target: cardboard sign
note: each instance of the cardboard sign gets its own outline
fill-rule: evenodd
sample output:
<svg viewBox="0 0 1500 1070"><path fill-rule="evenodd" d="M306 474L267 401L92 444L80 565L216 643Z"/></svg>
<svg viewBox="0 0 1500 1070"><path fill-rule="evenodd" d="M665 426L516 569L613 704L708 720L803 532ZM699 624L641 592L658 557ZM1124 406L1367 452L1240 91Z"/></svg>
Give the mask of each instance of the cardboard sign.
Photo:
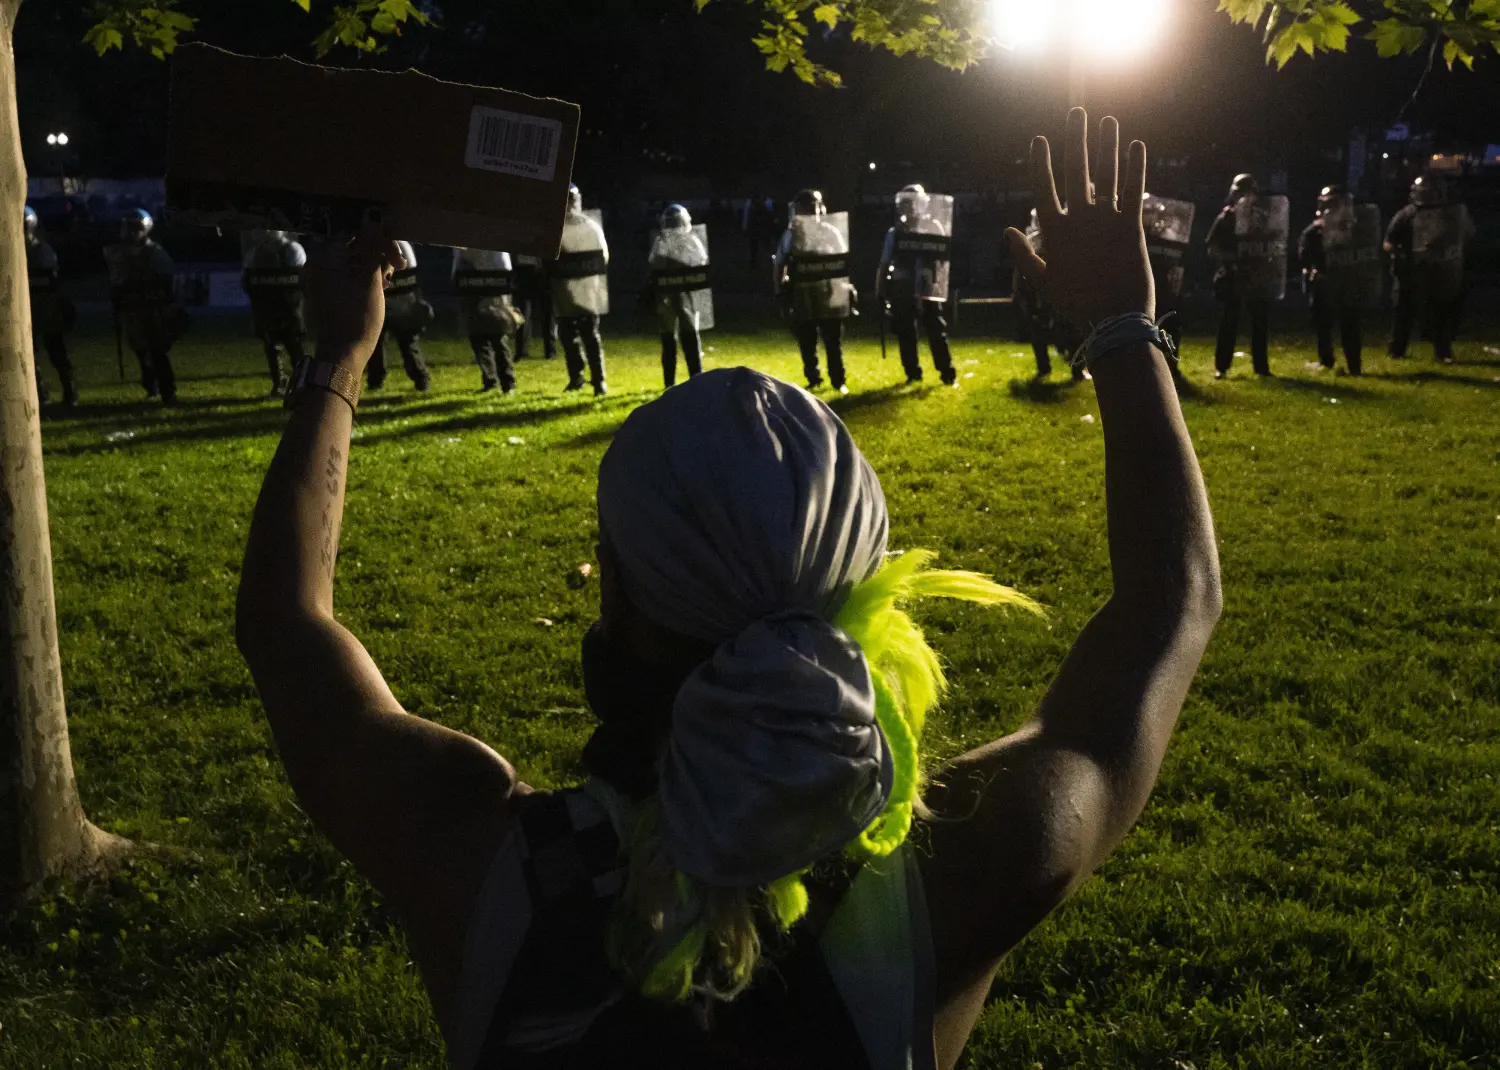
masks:
<svg viewBox="0 0 1500 1070"><path fill-rule="evenodd" d="M167 208L196 222L233 229L263 228L316 234L357 227L368 209L379 209L395 237L418 243L505 250L551 258L558 253L579 121L577 105L503 90L445 82L412 70L400 73L326 68L289 59L253 59L197 43L180 47L173 58Z"/></svg>

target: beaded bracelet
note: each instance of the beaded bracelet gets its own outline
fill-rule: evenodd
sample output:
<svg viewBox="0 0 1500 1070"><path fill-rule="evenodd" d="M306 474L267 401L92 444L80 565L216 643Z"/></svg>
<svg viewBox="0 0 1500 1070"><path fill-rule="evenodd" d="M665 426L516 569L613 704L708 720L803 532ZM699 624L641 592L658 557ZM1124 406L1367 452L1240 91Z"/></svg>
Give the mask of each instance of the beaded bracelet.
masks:
<svg viewBox="0 0 1500 1070"><path fill-rule="evenodd" d="M1146 342L1158 348L1172 365L1178 362L1177 348L1168 334L1145 313L1126 313L1107 318L1097 323L1072 356L1070 364L1073 369L1089 369L1101 356L1127 345Z"/></svg>

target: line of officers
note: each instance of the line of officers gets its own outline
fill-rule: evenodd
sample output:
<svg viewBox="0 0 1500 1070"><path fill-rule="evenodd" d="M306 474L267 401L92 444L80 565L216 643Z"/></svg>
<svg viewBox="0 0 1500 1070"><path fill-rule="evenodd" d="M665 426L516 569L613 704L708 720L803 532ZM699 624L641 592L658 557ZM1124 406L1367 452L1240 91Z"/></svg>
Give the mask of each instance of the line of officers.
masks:
<svg viewBox="0 0 1500 1070"><path fill-rule="evenodd" d="M1394 319L1387 352L1394 358L1405 358L1415 329L1431 340L1436 361L1453 362L1453 341L1464 293L1464 253L1476 230L1465 205L1453 197L1440 177L1425 175L1414 180L1408 202L1383 230L1379 206L1357 201L1343 185L1322 188L1314 219L1298 237L1297 255L1316 330L1320 366L1334 369L1336 329L1350 375L1362 373L1363 315L1381 304L1388 257L1393 284ZM1289 203L1285 195L1262 195L1252 174L1240 174L1233 180L1227 201L1209 229L1205 243L1216 268L1211 287L1221 307L1215 342L1215 378L1224 379L1231 368L1243 321L1248 319L1254 373L1269 376L1269 307L1285 296L1290 241ZM1142 209L1162 326L1180 345L1182 324L1177 302L1183 289L1183 258L1189 247L1195 208L1191 203L1147 194ZM1038 377L1050 374L1049 344L1068 354L1082 341L1081 332L1057 318L1018 276L1015 290L1018 313L1035 349ZM1028 235L1045 258L1034 214Z"/></svg>
<svg viewBox="0 0 1500 1070"><path fill-rule="evenodd" d="M481 390L514 390L516 355L525 356L532 336L540 336L544 357L554 358L559 342L564 354L569 392L589 385L597 396L608 392L600 319L609 312L609 250L599 211L584 209L580 190L571 186L558 258L548 262L498 251L459 248L454 255L450 280L481 377ZM850 276L848 214L827 212L820 191L804 190L791 202L788 227L774 253L773 289L800 348L809 389L823 386L817 343L823 341L830 387L847 394L842 344L845 322L858 314L858 294ZM939 377L949 386L956 382L942 310L947 299L953 199L912 184L895 197L896 221L886 236L875 285L882 304L882 348L887 319L893 328L909 383L922 380L917 334L925 330ZM173 259L152 237L154 221L139 208L122 219L120 244L105 248L122 379L126 344L136 354L146 395L174 404L177 385L170 352L191 321L175 297ZM664 387L676 380L679 347L688 376L702 370L702 333L715 325L708 234L680 204L664 210L650 239L648 288L642 299L655 311L659 326ZM302 288L305 249L287 232L261 231L244 235L244 281L256 334L264 348L272 395L284 393L292 370L304 357L308 327ZM62 382L65 406L75 405L79 395L65 340L76 316L59 282L57 254L40 235L36 213L27 207L26 238L36 352L47 352ZM425 391L431 381L419 341L435 315L418 282L416 251L403 241L404 265L387 288L385 325L367 372L367 390L379 390L387 379L387 338L394 343L415 390Z"/></svg>

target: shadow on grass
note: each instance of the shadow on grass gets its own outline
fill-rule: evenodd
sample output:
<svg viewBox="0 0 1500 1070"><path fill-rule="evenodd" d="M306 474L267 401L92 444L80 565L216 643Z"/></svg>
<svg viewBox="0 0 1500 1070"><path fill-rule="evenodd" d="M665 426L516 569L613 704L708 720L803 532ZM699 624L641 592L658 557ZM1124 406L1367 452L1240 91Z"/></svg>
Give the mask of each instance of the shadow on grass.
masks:
<svg viewBox="0 0 1500 1070"><path fill-rule="evenodd" d="M1479 378L1444 372L1424 370L1413 374L1401 374L1383 373L1379 377L1392 382L1420 384L1429 382L1446 383L1490 389L1500 388L1500 382L1493 378Z"/></svg>
<svg viewBox="0 0 1500 1070"><path fill-rule="evenodd" d="M1258 381L1264 384L1267 388L1293 392L1317 393L1321 396L1330 396L1345 400L1367 401L1372 399L1371 392L1354 384L1350 379L1340 379L1326 378L1318 379L1279 375L1258 377Z"/></svg>
<svg viewBox="0 0 1500 1070"><path fill-rule="evenodd" d="M107 452L173 442L208 441L254 437L278 431L285 425L287 414L282 406L267 399L228 398L225 402L201 400L168 409L150 402L122 406L92 407L74 410L69 416L86 416L99 412L101 420L82 422L60 429L66 432L106 432L104 439L44 446L45 455L67 457ZM392 399L385 405L361 406L359 425L370 429L399 420L419 419L465 408L469 402L455 399L413 404L411 398ZM409 430L442 429L442 422L422 423ZM240 411L217 412L226 402ZM128 437L109 438L110 433L129 432ZM151 421L148 429L136 431L142 421Z"/></svg>
<svg viewBox="0 0 1500 1070"><path fill-rule="evenodd" d="M891 406L907 398L916 398L930 392L930 389L914 388L902 384L856 392L847 395L833 397L826 402L832 410L844 417Z"/></svg>
<svg viewBox="0 0 1500 1070"><path fill-rule="evenodd" d="M1060 403L1069 397L1075 388L1081 385L1085 381L1068 379L1057 381L1032 377L1027 379L1014 378L1009 381L1008 388L1010 395L1019 400L1043 404L1053 404Z"/></svg>

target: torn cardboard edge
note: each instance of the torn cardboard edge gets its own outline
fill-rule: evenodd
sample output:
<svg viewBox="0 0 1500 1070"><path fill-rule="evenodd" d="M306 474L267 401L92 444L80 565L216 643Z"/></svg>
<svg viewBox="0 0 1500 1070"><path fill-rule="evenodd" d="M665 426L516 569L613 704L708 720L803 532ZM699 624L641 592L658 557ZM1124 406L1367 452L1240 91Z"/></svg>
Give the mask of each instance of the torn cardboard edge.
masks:
<svg viewBox="0 0 1500 1070"><path fill-rule="evenodd" d="M419 243L503 250L551 259L558 253L579 123L579 108L570 102L444 81L416 71L394 72L321 67L288 58L256 59L195 43L180 48L173 59L167 207L175 215L207 226L326 233L357 228L371 211L378 211L393 235Z"/></svg>

